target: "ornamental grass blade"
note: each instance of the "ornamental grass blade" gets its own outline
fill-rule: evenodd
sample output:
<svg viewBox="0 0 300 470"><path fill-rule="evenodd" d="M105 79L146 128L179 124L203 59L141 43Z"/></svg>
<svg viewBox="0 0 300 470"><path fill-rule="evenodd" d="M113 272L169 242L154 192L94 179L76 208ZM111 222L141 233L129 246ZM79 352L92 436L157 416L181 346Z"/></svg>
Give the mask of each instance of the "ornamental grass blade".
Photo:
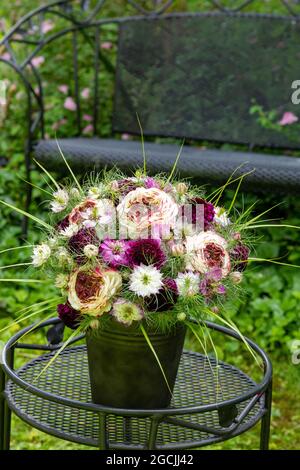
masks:
<svg viewBox="0 0 300 470"><path fill-rule="evenodd" d="M27 217L36 222L40 225L44 227L48 230L52 230L52 227L48 224L42 220L23 210L3 201L4 200L0 200L0 203L5 206L15 211L20 213L22 215Z"/></svg>
<svg viewBox="0 0 300 470"><path fill-rule="evenodd" d="M173 394L168 382L167 378L164 371L161 363L152 344L148 335L146 331L143 326L144 325L140 325L140 328L146 340L146 341L150 348L157 362L162 373L164 379L166 383L168 389L171 395L172 397L173 395Z"/></svg>
<svg viewBox="0 0 300 470"><path fill-rule="evenodd" d="M0 255L1 254L12 251L25 249L27 248L31 248L35 246L36 245L26 245L24 246L14 247L6 249L0 251Z"/></svg>
<svg viewBox="0 0 300 470"><path fill-rule="evenodd" d="M60 153L64 161L64 162L68 169L76 185L81 193L83 192L81 186L78 181L69 164L66 159L64 155L57 139L58 138L55 138L56 142L57 145Z"/></svg>
<svg viewBox="0 0 300 470"><path fill-rule="evenodd" d="M37 376L33 379L33 383L35 382L40 378L43 373L45 373L52 364L57 358L62 351L64 350L77 334L81 333L83 331L83 327L81 326L80 326L75 330L74 330L67 340L63 344L56 352L54 355L47 364Z"/></svg>
<svg viewBox="0 0 300 470"><path fill-rule="evenodd" d="M145 176L147 171L146 168L146 157L144 141L144 136L142 126L139 117L138 113L136 113L136 115L138 123L140 129L141 137L142 150L143 160L143 172Z"/></svg>
<svg viewBox="0 0 300 470"><path fill-rule="evenodd" d="M53 183L58 191L60 188L60 186L59 185L50 173L35 159L32 160L40 167Z"/></svg>

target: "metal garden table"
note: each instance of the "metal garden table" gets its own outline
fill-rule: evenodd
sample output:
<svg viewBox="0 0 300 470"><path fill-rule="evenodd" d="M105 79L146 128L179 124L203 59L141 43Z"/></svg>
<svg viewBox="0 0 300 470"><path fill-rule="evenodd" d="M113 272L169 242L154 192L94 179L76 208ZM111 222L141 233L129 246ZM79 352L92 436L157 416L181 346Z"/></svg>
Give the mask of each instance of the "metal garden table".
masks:
<svg viewBox="0 0 300 470"><path fill-rule="evenodd" d="M115 409L91 403L86 347L82 342L83 336L77 337L63 350L55 361L49 362L61 345L57 344L40 345L21 342L25 333L31 334L41 328L59 326L60 321L56 318L25 328L12 337L4 347L0 372L0 449L9 450L10 441L11 411L27 423L40 430L63 439L104 449L126 449L130 450L155 449L166 451L177 449L197 448L229 439L245 432L261 420L261 433L260 448L264 450L268 449L270 426L272 383L272 366L265 352L249 339L246 340L262 359L264 366L262 382L257 383L242 371L232 365L212 359L208 360L204 355L184 350L171 404L168 409L141 410ZM14 371L14 352L26 349L45 352L28 362L18 370ZM233 330L208 322L207 327L223 335L227 335L241 341L239 335ZM50 366L41 374L47 364Z"/></svg>

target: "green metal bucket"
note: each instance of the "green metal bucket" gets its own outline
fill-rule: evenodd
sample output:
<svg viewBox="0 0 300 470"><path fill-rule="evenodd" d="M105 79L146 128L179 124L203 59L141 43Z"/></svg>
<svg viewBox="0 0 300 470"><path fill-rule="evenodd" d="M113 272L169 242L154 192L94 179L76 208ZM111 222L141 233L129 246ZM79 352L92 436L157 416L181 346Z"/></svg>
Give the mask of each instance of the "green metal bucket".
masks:
<svg viewBox="0 0 300 470"><path fill-rule="evenodd" d="M126 327L112 320L104 329L88 332L86 336L92 399L94 403L118 408L145 409L163 408L168 406L171 400L171 395L158 363L145 338L137 326ZM168 335L146 330L151 342L159 359L171 390L173 391L183 346L186 330L184 326L174 328Z"/></svg>

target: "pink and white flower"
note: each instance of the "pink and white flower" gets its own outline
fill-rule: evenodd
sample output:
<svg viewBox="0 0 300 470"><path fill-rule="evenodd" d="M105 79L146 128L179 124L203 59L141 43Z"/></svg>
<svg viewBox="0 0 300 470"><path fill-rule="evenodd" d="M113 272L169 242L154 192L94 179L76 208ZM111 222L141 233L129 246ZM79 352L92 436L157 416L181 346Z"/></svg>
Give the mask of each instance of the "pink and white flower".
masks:
<svg viewBox="0 0 300 470"><path fill-rule="evenodd" d="M203 274L215 268L220 268L222 271L222 276L225 277L229 274L231 266L229 254L227 250L227 241L221 236L212 231L207 231L187 238L186 241L186 269L194 271Z"/></svg>
<svg viewBox="0 0 300 470"><path fill-rule="evenodd" d="M129 192L118 206L117 211L119 216L120 224L125 228L136 234L140 234L148 230L153 226L158 225L174 227L176 222L176 218L178 213L178 207L173 198L163 191L157 188L146 188L141 187Z"/></svg>

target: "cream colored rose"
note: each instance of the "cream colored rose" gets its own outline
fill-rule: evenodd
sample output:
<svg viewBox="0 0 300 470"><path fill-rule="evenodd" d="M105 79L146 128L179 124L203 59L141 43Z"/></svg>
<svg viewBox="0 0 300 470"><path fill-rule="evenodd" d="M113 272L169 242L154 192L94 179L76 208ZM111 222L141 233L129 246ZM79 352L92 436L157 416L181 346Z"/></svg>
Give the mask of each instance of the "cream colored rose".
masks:
<svg viewBox="0 0 300 470"><path fill-rule="evenodd" d="M207 231L193 236L187 237L186 242L186 269L199 272L203 274L215 268L220 268L222 271L222 276L224 277L228 275L230 271L230 258L227 249L227 243L224 238L212 231Z"/></svg>
<svg viewBox="0 0 300 470"><path fill-rule="evenodd" d="M68 300L71 306L76 310L91 315L99 316L111 309L113 299L120 289L122 285L122 278L120 274L113 270L102 270L98 267L93 271L87 271L83 268L79 268L71 273L68 286Z"/></svg>
<svg viewBox="0 0 300 470"><path fill-rule="evenodd" d="M83 217L87 209L91 209L95 207L97 203L98 202L94 199L90 198L86 198L82 203L74 207L68 217L70 224L80 224L84 219Z"/></svg>
<svg viewBox="0 0 300 470"><path fill-rule="evenodd" d="M124 198L117 208L120 224L128 229L131 229L135 232L140 233L147 230L152 227L158 225L172 227L175 225L178 212L178 207L172 196L157 188L146 188L140 187L128 193Z"/></svg>

